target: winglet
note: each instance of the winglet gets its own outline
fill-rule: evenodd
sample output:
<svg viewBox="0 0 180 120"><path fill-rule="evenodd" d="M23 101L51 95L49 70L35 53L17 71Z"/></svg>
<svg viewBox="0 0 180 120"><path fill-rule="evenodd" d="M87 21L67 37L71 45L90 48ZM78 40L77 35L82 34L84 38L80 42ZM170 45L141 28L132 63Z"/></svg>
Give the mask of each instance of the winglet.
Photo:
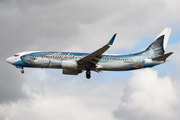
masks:
<svg viewBox="0 0 180 120"><path fill-rule="evenodd" d="M107 45L112 45L116 36L116 35L115 33Z"/></svg>

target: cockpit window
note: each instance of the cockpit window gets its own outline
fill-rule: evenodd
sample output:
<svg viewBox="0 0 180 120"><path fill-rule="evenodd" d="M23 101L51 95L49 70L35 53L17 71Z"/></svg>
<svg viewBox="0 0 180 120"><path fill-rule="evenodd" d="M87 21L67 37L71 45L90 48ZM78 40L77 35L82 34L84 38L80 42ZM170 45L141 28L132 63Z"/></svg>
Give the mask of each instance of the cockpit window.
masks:
<svg viewBox="0 0 180 120"><path fill-rule="evenodd" d="M15 55L13 56L18 57L20 55Z"/></svg>

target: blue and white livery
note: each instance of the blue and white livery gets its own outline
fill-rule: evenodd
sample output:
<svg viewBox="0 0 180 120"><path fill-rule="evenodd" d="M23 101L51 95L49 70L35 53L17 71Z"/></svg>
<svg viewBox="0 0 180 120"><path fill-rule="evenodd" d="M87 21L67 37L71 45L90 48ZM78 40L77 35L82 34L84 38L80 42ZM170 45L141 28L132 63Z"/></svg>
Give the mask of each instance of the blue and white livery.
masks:
<svg viewBox="0 0 180 120"><path fill-rule="evenodd" d="M41 52L37 51L25 52L18 53L11 57L7 58L7 62L13 65L18 68L22 69L21 73L24 73L23 67L41 68L53 68L62 69L63 74L72 75L77 75L82 72L86 70L86 76L88 80L91 76L91 71L94 71L99 72L104 70L109 71L123 71L139 69L148 67L152 67L166 62L166 59L174 52L170 52L165 54L165 51L170 34L171 30L171 28L165 28L158 36L144 51L137 53L125 55L104 54L105 51L108 50L113 43L116 36L116 34L114 34L114 35L108 43L99 49L91 53L83 53L61 52Z"/></svg>

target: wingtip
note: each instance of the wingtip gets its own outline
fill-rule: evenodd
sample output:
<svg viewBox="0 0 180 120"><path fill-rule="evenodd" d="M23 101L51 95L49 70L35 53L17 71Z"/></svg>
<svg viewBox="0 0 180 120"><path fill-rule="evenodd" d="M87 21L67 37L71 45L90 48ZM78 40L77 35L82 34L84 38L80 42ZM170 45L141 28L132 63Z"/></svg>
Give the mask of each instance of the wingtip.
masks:
<svg viewBox="0 0 180 120"><path fill-rule="evenodd" d="M117 34L118 33L115 33L109 42L108 45L112 45L114 41Z"/></svg>

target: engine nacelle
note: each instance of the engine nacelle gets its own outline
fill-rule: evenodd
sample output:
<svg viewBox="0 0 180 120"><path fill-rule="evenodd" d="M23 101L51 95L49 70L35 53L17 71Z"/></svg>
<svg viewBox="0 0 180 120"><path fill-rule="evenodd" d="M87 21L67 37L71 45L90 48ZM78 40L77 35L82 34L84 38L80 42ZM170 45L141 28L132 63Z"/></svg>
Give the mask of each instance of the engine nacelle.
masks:
<svg viewBox="0 0 180 120"><path fill-rule="evenodd" d="M62 68L65 69L77 69L78 65L76 61L62 61Z"/></svg>
<svg viewBox="0 0 180 120"><path fill-rule="evenodd" d="M77 70L73 70L67 69L63 69L62 73L64 74L71 75L77 75L83 71Z"/></svg>

